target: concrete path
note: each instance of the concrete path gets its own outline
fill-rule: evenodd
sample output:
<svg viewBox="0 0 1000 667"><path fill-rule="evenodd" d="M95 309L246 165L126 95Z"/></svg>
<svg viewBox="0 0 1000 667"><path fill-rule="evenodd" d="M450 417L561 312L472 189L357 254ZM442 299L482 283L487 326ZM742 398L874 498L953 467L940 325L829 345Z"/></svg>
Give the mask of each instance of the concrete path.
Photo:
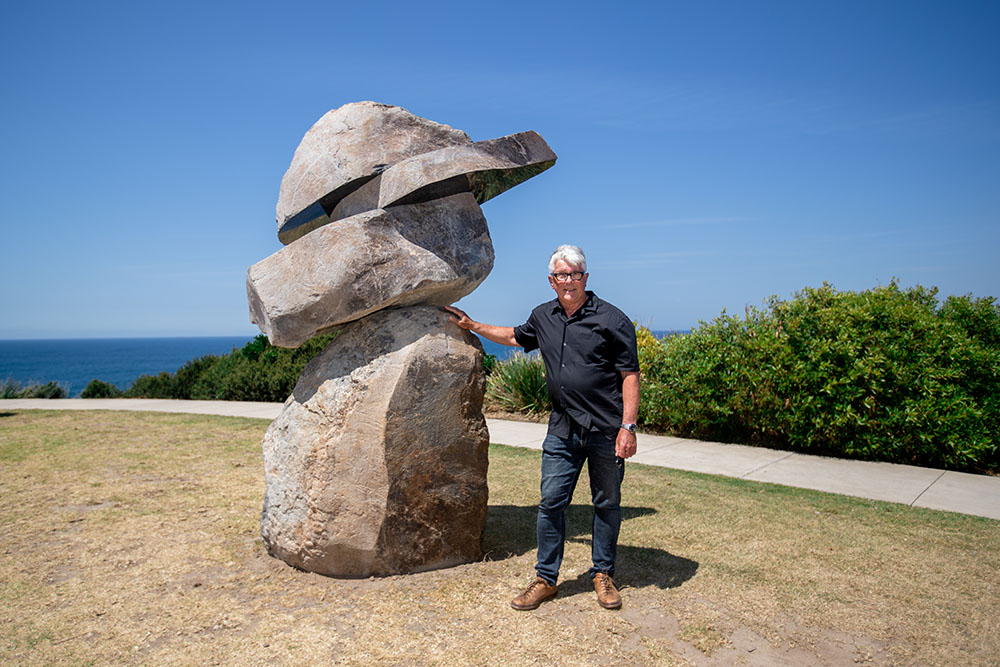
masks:
<svg viewBox="0 0 1000 667"><path fill-rule="evenodd" d="M856 461L800 454L763 448L643 434L638 435L638 454L630 460L639 463L758 481L980 516L1000 520L1000 478L896 464ZM189 401L150 399L0 399L0 413L21 409L57 409L158 411L273 419L281 412L282 404L220 401ZM539 449L547 428L543 424L487 419L491 443Z"/></svg>

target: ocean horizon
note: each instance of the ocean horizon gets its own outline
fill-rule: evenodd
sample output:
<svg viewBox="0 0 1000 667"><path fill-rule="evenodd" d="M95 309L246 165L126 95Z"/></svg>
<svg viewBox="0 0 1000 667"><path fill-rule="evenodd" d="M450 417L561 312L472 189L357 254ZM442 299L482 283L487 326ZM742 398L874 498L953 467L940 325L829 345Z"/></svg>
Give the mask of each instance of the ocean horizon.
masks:
<svg viewBox="0 0 1000 667"><path fill-rule="evenodd" d="M45 384L53 381L62 386L70 397L77 397L91 380L96 379L111 383L123 390L128 388L141 374L156 375L162 372L174 373L188 361L212 354L221 356L228 354L235 348L241 348L255 336L244 336L52 339L24 339L0 340L0 382L14 381L24 385Z"/></svg>
<svg viewBox="0 0 1000 667"><path fill-rule="evenodd" d="M64 388L68 396L77 397L91 380L95 379L110 383L125 391L140 375L157 375L162 372L174 373L187 362L208 355L224 356L254 339L253 335L239 336L116 338L18 339L0 340L0 383L15 382L24 386L55 382ZM480 337L485 352L503 360L520 349L491 342ZM654 331L657 336L688 332Z"/></svg>

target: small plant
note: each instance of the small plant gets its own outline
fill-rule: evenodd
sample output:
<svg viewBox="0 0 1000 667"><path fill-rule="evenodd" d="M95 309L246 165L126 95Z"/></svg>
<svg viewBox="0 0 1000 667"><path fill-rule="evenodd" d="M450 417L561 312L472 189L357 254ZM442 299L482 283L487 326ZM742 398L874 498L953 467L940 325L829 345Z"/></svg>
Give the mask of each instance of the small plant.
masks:
<svg viewBox="0 0 1000 667"><path fill-rule="evenodd" d="M487 400L507 411L533 413L545 412L551 409L551 400L546 386L544 364L539 356L516 352L505 360L497 361L487 379L487 387L486 392Z"/></svg>

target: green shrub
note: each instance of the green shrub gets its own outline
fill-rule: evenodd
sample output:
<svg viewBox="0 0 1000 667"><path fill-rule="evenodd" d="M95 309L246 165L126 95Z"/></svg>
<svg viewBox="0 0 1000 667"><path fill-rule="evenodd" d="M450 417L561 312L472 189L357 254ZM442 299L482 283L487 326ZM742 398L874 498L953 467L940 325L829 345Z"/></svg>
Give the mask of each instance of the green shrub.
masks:
<svg viewBox="0 0 1000 667"><path fill-rule="evenodd" d="M939 309L935 290L918 287L902 290L895 283L863 292L838 292L830 286L805 289L788 302L771 296L765 309L748 308L745 319L722 314L709 324L702 323L692 334L651 342L641 333L640 356L644 371L640 417L648 423L680 434L724 440L761 441L801 451L959 469L997 469L996 436L1000 422L1000 310L993 299L949 298Z"/></svg>
<svg viewBox="0 0 1000 667"><path fill-rule="evenodd" d="M122 396L123 392L116 386L110 383L94 379L89 382L81 393L80 398L117 398Z"/></svg>
<svg viewBox="0 0 1000 667"><path fill-rule="evenodd" d="M259 335L239 349L235 348L226 356L207 355L186 363L173 374L162 371L158 376L142 375L125 391L125 396L130 397L278 402L286 400L306 363L324 349L337 334L333 333L314 337L295 350L271 346L265 335Z"/></svg>
<svg viewBox="0 0 1000 667"><path fill-rule="evenodd" d="M544 412L551 409L551 401L546 387L544 365L540 357L536 355L526 355L521 352L516 352L506 359L495 363L492 371L487 378L486 396L488 401L508 411L533 413Z"/></svg>
<svg viewBox="0 0 1000 667"><path fill-rule="evenodd" d="M128 398L175 398L174 389L174 379L171 373L164 371L156 375L141 374L124 393L124 396Z"/></svg>

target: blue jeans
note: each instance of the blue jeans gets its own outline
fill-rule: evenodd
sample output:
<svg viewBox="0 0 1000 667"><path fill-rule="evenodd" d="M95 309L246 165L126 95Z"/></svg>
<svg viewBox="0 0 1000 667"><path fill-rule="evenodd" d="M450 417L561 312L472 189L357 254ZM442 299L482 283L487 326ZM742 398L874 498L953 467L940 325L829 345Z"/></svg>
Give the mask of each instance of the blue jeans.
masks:
<svg viewBox="0 0 1000 667"><path fill-rule="evenodd" d="M584 461L587 461L594 509L592 531L592 559L591 576L598 571L614 575L617 542L621 523L620 488L624 473L624 463L617 464L615 453L615 441L607 439L601 433L584 431L574 424L568 439L548 434L543 442L541 485L541 498L537 519L537 574L552 585L556 583L563 555L565 536L565 511L571 501Z"/></svg>

